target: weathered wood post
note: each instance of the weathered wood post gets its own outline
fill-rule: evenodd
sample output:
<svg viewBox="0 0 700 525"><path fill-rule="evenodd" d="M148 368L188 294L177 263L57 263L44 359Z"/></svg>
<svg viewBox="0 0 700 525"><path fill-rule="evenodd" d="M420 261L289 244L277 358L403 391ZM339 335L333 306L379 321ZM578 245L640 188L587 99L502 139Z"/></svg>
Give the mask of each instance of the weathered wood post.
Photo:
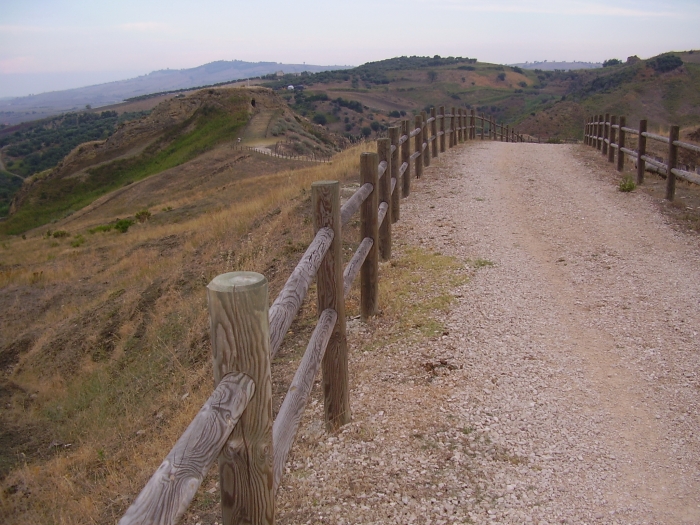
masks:
<svg viewBox="0 0 700 525"><path fill-rule="evenodd" d="M609 134L610 128L610 114L605 114L603 128L602 154L607 157L608 153L608 144L610 133Z"/></svg>
<svg viewBox="0 0 700 525"><path fill-rule="evenodd" d="M394 190L391 196L391 222L394 223L400 219L400 206L401 186L399 183L399 147L398 143L399 139L399 127L389 127L389 137L393 151L391 155L391 164L390 185L396 184Z"/></svg>
<svg viewBox="0 0 700 525"><path fill-rule="evenodd" d="M485 117L483 113L482 112L480 116L481 122L481 137L480 135L481 140L485 140L485 128L486 126L485 121Z"/></svg>
<svg viewBox="0 0 700 525"><path fill-rule="evenodd" d="M608 159L609 163L613 163L615 159L615 149L614 145L617 145L616 140L616 130L615 126L617 126L617 116L611 115L610 118L609 138Z"/></svg>
<svg viewBox="0 0 700 525"><path fill-rule="evenodd" d="M458 107L457 112L457 122L458 126L457 137L457 143L462 143L463 141L463 126L462 109Z"/></svg>
<svg viewBox="0 0 700 525"><path fill-rule="evenodd" d="M468 130L467 123L467 112L465 108L460 109L461 132L461 142L466 142L467 140L467 134Z"/></svg>
<svg viewBox="0 0 700 525"><path fill-rule="evenodd" d="M476 137L476 122L475 111L474 109L470 109L469 121L470 123L470 129L469 138L473 141Z"/></svg>
<svg viewBox="0 0 700 525"><path fill-rule="evenodd" d="M373 244L360 270L361 280L361 317L366 320L377 313L378 307L378 210L379 203L378 180L378 157L376 153L362 153L360 161L361 174L361 185L368 183L373 184L373 191L363 203L360 209L361 219L361 237L373 239Z"/></svg>
<svg viewBox="0 0 700 525"><path fill-rule="evenodd" d="M509 125L506 125L506 142L510 142L510 129Z"/></svg>
<svg viewBox="0 0 700 525"><path fill-rule="evenodd" d="M625 147L625 143L626 133L623 128L626 126L626 116L620 116L619 123L618 155L617 162L617 171L622 172L624 169L624 165L625 153L622 151Z"/></svg>
<svg viewBox="0 0 700 525"><path fill-rule="evenodd" d="M492 141L496 141L497 140L497 136L498 130L496 121L494 116L490 117L491 137Z"/></svg>
<svg viewBox="0 0 700 525"><path fill-rule="evenodd" d="M604 142L605 134L605 115L601 114L599 117L598 134L597 149L602 152Z"/></svg>
<svg viewBox="0 0 700 525"><path fill-rule="evenodd" d="M639 127L638 152L637 153L637 184L640 185L644 183L645 169L645 162L642 157L646 155L646 136L643 134L647 132L647 120L645 119L640 120Z"/></svg>
<svg viewBox="0 0 700 525"><path fill-rule="evenodd" d="M440 126L440 153L444 153L446 149L445 138L446 129L446 125L445 121L446 119L445 114L445 110L444 106L439 106Z"/></svg>
<svg viewBox="0 0 700 525"><path fill-rule="evenodd" d="M391 206L392 202L391 195L391 142L389 138L382 138L377 141L378 162L387 162L387 168L379 181L379 200L380 204L383 202L387 204L387 212L385 217L379 228L379 251L381 258L385 261L391 259L392 243L391 214Z"/></svg>
<svg viewBox="0 0 700 525"><path fill-rule="evenodd" d="M422 141L425 146L425 150L422 149L423 164L424 168L430 166L430 158L431 156L429 147L430 147L429 139L428 126L427 119L428 121L427 113L425 110L421 112L422 120L421 133Z"/></svg>
<svg viewBox="0 0 700 525"><path fill-rule="evenodd" d="M255 383L255 392L224 447L219 457L220 488L223 523L227 525L237 524L274 524L274 516L272 426L273 422L270 365L270 340L268 310L268 285L265 276L252 272L233 272L216 276L207 287L207 292L215 385L229 372L238 372L248 375Z"/></svg>
<svg viewBox="0 0 700 525"><path fill-rule="evenodd" d="M402 163L406 163L407 167L402 178L402 197L404 198L410 196L411 176L410 141L410 132L409 119L404 119L402 122L402 136L405 136L406 138L402 145L402 153L401 157Z"/></svg>
<svg viewBox="0 0 700 525"><path fill-rule="evenodd" d="M668 167L666 183L666 199L673 202L675 195L675 189L676 175L671 172L677 167L678 153L678 146L673 143L679 140L679 126L670 126L669 140Z"/></svg>
<svg viewBox="0 0 700 525"><path fill-rule="evenodd" d="M437 127L436 108L432 106L430 114L432 119L431 126L431 154L433 158L438 158L438 142Z"/></svg>
<svg viewBox="0 0 700 525"><path fill-rule="evenodd" d="M459 113L459 109L455 107L452 108L453 114L453 119L452 117L453 127L453 138L452 143L453 147L459 143L460 125Z"/></svg>
<svg viewBox="0 0 700 525"><path fill-rule="evenodd" d="M322 361L322 367L325 421L327 432L334 432L351 420L349 400L348 365L344 294L341 223L340 210L340 186L338 181L319 181L312 184L313 224L315 233L322 228L331 228L334 233L333 241L317 272L317 313L319 318L324 310L333 309L337 314L337 319ZM376 183L374 193L378 193Z"/></svg>
<svg viewBox="0 0 700 525"><path fill-rule="evenodd" d="M422 115L416 115L414 121L414 128L417 132L414 138L414 149L416 157L414 163L414 168L416 180L417 179L421 178L423 170L422 146L423 142L422 135Z"/></svg>

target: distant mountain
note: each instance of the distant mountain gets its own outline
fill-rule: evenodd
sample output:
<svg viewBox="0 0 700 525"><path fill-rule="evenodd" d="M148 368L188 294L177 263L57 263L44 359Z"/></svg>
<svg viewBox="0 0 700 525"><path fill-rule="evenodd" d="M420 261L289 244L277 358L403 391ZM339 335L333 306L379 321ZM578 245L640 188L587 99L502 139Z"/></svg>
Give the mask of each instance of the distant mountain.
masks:
<svg viewBox="0 0 700 525"><path fill-rule="evenodd" d="M217 61L193 68L176 70L161 70L131 79L67 90L0 100L0 124L12 124L37 119L63 112L83 109L87 105L98 107L120 102L126 99L159 92L190 88L255 77L281 72L287 73L315 72L344 69L350 66L321 66L301 64L285 64L273 62L255 62L233 61Z"/></svg>
<svg viewBox="0 0 700 525"><path fill-rule="evenodd" d="M603 63L580 62L576 61L570 62L550 62L545 60L541 62L529 62L514 64L510 64L510 66L531 70L538 69L547 71L562 70L569 70L592 69L601 68Z"/></svg>

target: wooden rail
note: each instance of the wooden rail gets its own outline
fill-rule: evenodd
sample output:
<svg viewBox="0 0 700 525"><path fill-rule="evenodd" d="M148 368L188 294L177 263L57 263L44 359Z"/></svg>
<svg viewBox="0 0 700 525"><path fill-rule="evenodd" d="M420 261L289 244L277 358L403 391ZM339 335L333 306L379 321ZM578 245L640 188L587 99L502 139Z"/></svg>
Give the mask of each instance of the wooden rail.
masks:
<svg viewBox="0 0 700 525"><path fill-rule="evenodd" d="M607 114L593 116L586 119L584 126L584 143L601 151L611 163L615 163L615 152L617 152L617 170L622 172L624 168L625 154L636 162L637 172L636 182L641 185L644 181L645 171L656 173L666 180L666 191L665 198L670 201L674 201L676 180L680 179L690 183L700 184L700 174L682 168L678 165L679 149L683 149L696 153L700 153L700 146L680 141L679 136L679 126L671 125L668 137L648 132L648 123L646 119L641 120L637 129L627 127L625 115L619 117ZM667 151L666 161L653 158L647 154L647 140L651 140L665 144ZM630 149L626 146L631 135L637 136L637 149Z"/></svg>
<svg viewBox="0 0 700 525"><path fill-rule="evenodd" d="M207 287L216 390L119 523L123 524L173 524L184 512L213 461L218 458L223 524L274 524L274 494L280 484L289 453L317 373L321 368L326 430L333 432L350 421L345 299L356 277L360 274L361 316L365 320L378 312L379 258L390 260L392 252L392 224L400 219L400 200L410 194L412 177L421 178L425 167L447 149L475 138L523 142L524 138L511 128L463 109L441 107L415 116L412 123L407 119L389 129L389 137L377 140L377 153L360 154L360 187L341 207L338 181L320 181L312 184L314 238L270 308L265 276L249 272L235 272L217 276ZM270 365L314 281L316 279L318 322L279 412L273 422ZM342 230L359 210L361 242L345 268L342 263Z"/></svg>

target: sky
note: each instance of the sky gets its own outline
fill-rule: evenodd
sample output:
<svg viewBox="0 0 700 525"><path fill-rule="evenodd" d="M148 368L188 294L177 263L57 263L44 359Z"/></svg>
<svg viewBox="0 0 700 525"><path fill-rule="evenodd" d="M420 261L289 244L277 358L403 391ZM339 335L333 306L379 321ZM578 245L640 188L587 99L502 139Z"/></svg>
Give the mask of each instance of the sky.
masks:
<svg viewBox="0 0 700 525"><path fill-rule="evenodd" d="M601 62L610 58L624 59L634 54L644 59L666 51L700 49L700 0L571 1L559 0L357 0L340 2L331 0L196 0L2 0L0 7L0 97L27 95L129 78L162 69L184 69L219 60L265 61L322 65L354 65L404 55L473 57L481 61L505 64L546 60Z"/></svg>

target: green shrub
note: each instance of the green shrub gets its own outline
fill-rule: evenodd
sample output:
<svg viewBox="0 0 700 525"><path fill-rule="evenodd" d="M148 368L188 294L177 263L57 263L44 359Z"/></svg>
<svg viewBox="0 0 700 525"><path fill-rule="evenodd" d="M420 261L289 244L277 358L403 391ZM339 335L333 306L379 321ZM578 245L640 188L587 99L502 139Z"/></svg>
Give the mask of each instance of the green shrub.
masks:
<svg viewBox="0 0 700 525"><path fill-rule="evenodd" d="M69 237L70 235L67 231L63 230L58 230L54 232L52 236L55 238L62 238Z"/></svg>
<svg viewBox="0 0 700 525"><path fill-rule="evenodd" d="M107 225L100 225L95 227L88 230L89 233L92 234L99 232L107 232L112 230L114 226L115 225L109 224L105 224Z"/></svg>
<svg viewBox="0 0 700 525"><path fill-rule="evenodd" d="M150 219L151 215L150 211L146 209L143 209L136 213L135 218L141 223L142 223Z"/></svg>
<svg viewBox="0 0 700 525"><path fill-rule="evenodd" d="M621 180L619 184L619 191L624 192L630 192L632 191L637 187L632 177L628 175Z"/></svg>
<svg viewBox="0 0 700 525"><path fill-rule="evenodd" d="M120 219L122 220L118 220L113 227L121 233L125 233L128 231L129 227L133 225L134 221L130 219Z"/></svg>
<svg viewBox="0 0 700 525"><path fill-rule="evenodd" d="M71 246L76 248L80 246L85 243L85 239L82 235L78 235L70 242Z"/></svg>

